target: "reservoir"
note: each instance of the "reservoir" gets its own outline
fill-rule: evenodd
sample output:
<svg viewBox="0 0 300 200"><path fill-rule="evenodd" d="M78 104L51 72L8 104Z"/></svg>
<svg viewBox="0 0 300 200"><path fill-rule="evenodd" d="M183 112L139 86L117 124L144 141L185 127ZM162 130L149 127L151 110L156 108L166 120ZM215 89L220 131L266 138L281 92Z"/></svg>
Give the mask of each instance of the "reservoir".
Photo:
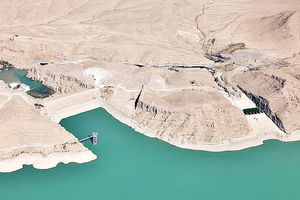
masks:
<svg viewBox="0 0 300 200"><path fill-rule="evenodd" d="M59 123L69 131L79 138L83 138L95 131L99 133L97 146L93 146L90 142L84 144L97 155L98 159L89 163L81 164L72 163L67 165L60 164L55 168L47 170L37 170L28 165L16 172L5 174L0 174L0 200L32 200L36 199L47 200L70 199L75 200L85 199L124 200L198 200L202 199L215 200L228 200L241 199L245 200L262 199L270 199L274 200L281 199L298 200L300 196L299 184L300 180L300 142L285 143L273 140L265 142L262 146L246 149L241 151L214 153L210 152L187 150L178 148L156 139L148 138L116 120L101 107L63 120Z"/></svg>

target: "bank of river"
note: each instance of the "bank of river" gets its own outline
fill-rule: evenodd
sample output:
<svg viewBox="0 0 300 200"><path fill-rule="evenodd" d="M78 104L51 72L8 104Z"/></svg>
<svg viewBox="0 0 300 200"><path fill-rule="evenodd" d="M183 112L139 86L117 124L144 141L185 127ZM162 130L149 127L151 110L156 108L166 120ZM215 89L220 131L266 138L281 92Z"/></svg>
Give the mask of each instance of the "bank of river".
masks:
<svg viewBox="0 0 300 200"><path fill-rule="evenodd" d="M277 141L267 141L264 145L240 151L215 153L210 152L187 150L178 148L156 139L149 138L136 132L127 126L117 121L103 109L100 108L62 120L61 124L69 131L79 138L85 137L93 131L99 132L98 145L93 147L90 142L85 144L99 157L96 161L84 164L71 164L67 165L61 164L56 168L45 170L37 170L29 166L19 171L7 174L0 174L0 199L10 200L57 199L107 199L151 200L156 199L169 200L217 199L215 200L252 199L299 199L300 193L298 186L300 178L300 142L285 143Z"/></svg>

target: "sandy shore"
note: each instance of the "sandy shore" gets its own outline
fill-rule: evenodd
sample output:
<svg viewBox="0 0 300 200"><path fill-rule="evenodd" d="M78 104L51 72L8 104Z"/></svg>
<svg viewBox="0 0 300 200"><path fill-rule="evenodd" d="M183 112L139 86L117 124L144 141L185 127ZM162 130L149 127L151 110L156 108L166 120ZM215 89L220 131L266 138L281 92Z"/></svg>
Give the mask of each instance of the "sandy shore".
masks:
<svg viewBox="0 0 300 200"><path fill-rule="evenodd" d="M5 172L3 173L12 172L18 170L24 167L22 166L24 165L33 165L34 168L39 169L47 169L51 168L56 167L58 163L62 163L67 164L71 162L80 163L90 162L91 161L97 159L97 156L92 153L91 151L87 150L86 151L76 152L70 152L52 153L46 156L43 155L38 153L25 153L21 154L18 156L13 158L2 160L0 162L0 172Z"/></svg>

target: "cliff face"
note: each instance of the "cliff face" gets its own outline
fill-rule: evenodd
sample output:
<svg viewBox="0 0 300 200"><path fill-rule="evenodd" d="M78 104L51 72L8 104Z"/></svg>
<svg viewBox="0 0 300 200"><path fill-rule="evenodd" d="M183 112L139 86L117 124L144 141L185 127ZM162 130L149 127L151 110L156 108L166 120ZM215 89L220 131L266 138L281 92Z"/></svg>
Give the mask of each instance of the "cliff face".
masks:
<svg viewBox="0 0 300 200"><path fill-rule="evenodd" d="M90 89L94 88L94 87L93 83L85 80L82 80L74 75L67 75L61 74L50 69L46 67L35 67L28 70L27 77L41 82L46 85L52 87L56 92L65 94L68 93L78 92L83 90L86 89Z"/></svg>
<svg viewBox="0 0 300 200"><path fill-rule="evenodd" d="M246 94L246 96L252 100L260 110L264 112L281 130L285 132L286 132L285 128L281 120L276 112L270 108L270 106L269 101L261 96L253 94L254 93L248 92L239 86L238 86L242 91L242 92Z"/></svg>
<svg viewBox="0 0 300 200"><path fill-rule="evenodd" d="M178 85L174 88L167 88L150 90L151 82L144 82L142 92L138 90L133 93L128 93L119 88L129 84L123 82L122 86L117 86L113 87L106 101L113 107L121 112L128 118L133 120L139 128L148 132L153 136L178 146L195 146L203 144L220 144L224 141L236 138L242 138L250 135L252 130L246 118L241 110L235 107L218 91L216 83L209 79L209 73L205 71L194 70L190 72L176 72L168 77L168 83ZM194 86L189 89L182 89L189 81L194 79L201 86ZM102 90L102 96L106 96L107 91ZM134 81L133 77L127 76L128 80ZM180 74L181 78L177 79ZM177 81L175 83L175 76Z"/></svg>
<svg viewBox="0 0 300 200"><path fill-rule="evenodd" d="M234 138L241 138L247 136L251 130L247 123L246 119L243 117L243 113L239 110L233 107L223 108L212 108L208 109L200 108L193 109L186 107L186 109L172 110L173 109L168 110L151 105L154 102L148 102L148 104L142 101L140 101L136 110L132 118L139 122L141 126L154 131L157 138L177 144L183 145L188 144L192 144L196 145L201 144L220 144L222 141Z"/></svg>
<svg viewBox="0 0 300 200"><path fill-rule="evenodd" d="M300 128L300 81L294 77L287 74L282 70L269 69L255 72L248 72L239 74L234 77L233 80L238 86L268 117L283 131L287 133L291 133L296 130Z"/></svg>

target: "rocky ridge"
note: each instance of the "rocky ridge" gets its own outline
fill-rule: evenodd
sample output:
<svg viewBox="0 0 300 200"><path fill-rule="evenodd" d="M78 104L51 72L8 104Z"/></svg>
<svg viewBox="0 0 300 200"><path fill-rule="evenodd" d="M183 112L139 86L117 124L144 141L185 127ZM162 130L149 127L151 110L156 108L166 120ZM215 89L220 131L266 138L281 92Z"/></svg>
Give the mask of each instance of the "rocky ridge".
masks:
<svg viewBox="0 0 300 200"><path fill-rule="evenodd" d="M64 94L78 92L82 91L86 89L90 89L94 88L94 84L81 80L80 77L72 76L56 73L51 72L51 70L37 70L37 68L30 68L26 76L31 79L38 81L47 85L54 89L55 91L56 92Z"/></svg>

